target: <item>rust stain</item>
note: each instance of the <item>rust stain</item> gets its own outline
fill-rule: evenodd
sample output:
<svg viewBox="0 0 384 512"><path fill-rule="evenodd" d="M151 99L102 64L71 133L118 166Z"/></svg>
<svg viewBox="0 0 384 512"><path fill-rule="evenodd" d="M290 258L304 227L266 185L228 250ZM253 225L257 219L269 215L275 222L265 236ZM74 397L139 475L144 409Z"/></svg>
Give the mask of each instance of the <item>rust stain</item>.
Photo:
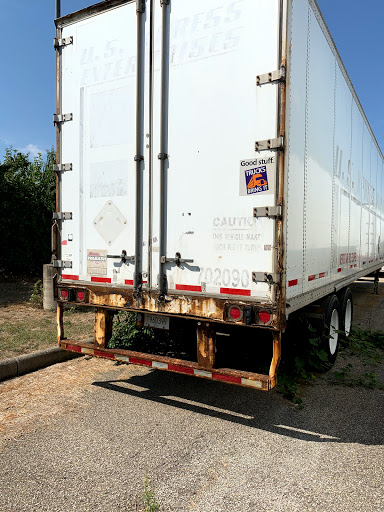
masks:
<svg viewBox="0 0 384 512"><path fill-rule="evenodd" d="M268 310L272 316L272 321L269 325L257 324L251 324L250 327L273 329L278 328L279 320L277 312L270 303L257 303L253 301L248 301L225 298L185 295L167 295L161 298L156 290L136 292L132 289L128 289L95 285L88 285L85 289L85 283L80 283L81 290L85 290L86 302L81 305L88 306L95 306L101 308L155 313L192 319L234 324L238 323L227 318L227 310L232 304L240 307L249 306L253 308L255 316L258 310ZM80 289L75 285L66 285L66 288Z"/></svg>

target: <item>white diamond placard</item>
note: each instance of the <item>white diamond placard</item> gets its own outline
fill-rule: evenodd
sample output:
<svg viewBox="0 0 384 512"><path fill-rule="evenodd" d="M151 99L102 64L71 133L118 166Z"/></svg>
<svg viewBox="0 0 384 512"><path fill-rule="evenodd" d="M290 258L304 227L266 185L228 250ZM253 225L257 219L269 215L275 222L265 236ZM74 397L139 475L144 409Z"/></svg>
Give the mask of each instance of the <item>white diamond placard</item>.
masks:
<svg viewBox="0 0 384 512"><path fill-rule="evenodd" d="M114 241L122 232L127 226L127 221L123 215L120 211L114 204L112 201L108 201L94 220L93 224L95 228L101 236L107 245L111 245Z"/></svg>

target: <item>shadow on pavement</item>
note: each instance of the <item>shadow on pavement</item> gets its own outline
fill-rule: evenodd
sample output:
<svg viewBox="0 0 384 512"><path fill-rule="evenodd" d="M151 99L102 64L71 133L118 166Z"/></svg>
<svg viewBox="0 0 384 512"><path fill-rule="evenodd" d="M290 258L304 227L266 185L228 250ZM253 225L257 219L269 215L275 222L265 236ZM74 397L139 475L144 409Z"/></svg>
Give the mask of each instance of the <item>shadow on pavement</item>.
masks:
<svg viewBox="0 0 384 512"><path fill-rule="evenodd" d="M384 430L382 424L384 413L384 395L383 391L360 388L351 388L332 385L322 382L306 387L303 394L305 408L298 411L294 406L275 391L269 392L257 391L177 374L172 374L156 370L150 370L145 374L137 375L125 380L102 381L94 382L95 386L168 406L189 411L196 414L200 414L252 428L264 430L280 435L305 441L334 443L358 443L366 445L384 445Z"/></svg>

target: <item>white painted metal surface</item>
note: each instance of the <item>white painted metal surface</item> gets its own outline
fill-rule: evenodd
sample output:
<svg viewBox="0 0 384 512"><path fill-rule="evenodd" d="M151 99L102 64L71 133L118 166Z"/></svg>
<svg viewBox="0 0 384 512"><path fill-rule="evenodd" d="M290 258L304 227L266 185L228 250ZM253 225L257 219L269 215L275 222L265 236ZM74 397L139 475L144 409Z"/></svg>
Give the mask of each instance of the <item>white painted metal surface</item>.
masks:
<svg viewBox="0 0 384 512"><path fill-rule="evenodd" d="M73 171L63 174L61 209L73 212L73 220L63 222L62 243L63 259L72 261L73 266L70 272L66 269L64 275L76 276L79 280L133 285L134 262L121 263L120 255L124 249L129 257L135 255L135 219L136 205L135 182L136 96L136 1L65 26L62 37L73 36L73 44L62 51L62 109L70 108L74 115L73 122L64 124L62 135L62 159L73 163Z"/></svg>
<svg viewBox="0 0 384 512"><path fill-rule="evenodd" d="M253 208L277 205L277 151L255 152L255 141L275 138L278 134L278 83L256 86L256 76L279 69L280 0L215 0L173 1L163 24L161 3L146 1L144 151L143 218L143 286L157 290L159 273L164 269L169 293L189 293L273 303L273 286L252 280L252 272L276 272L275 218L253 218ZM303 306L383 264L383 159L314 0L283 1L288 13L287 111L286 124L284 219L285 281L289 312ZM136 104L136 2L129 2L114 8L62 21L62 37L73 36L73 44L62 49L62 113L73 112L73 121L62 123L62 162L72 162L74 171L63 172L61 211L73 211L73 220L63 221L61 259L72 262L72 269L63 271L63 279L111 283L121 286L133 286L134 263L106 256L135 255L136 180L135 175ZM165 194L160 197L161 105L167 116ZM166 100L162 103L161 62L163 29L169 37ZM160 254L161 225L160 204L166 205L164 254ZM153 100L151 104L150 32L153 21ZM194 260L178 265L168 261L161 266L160 257L175 258Z"/></svg>
<svg viewBox="0 0 384 512"><path fill-rule="evenodd" d="M168 140L169 166L167 173L167 213L166 256L173 258L178 251L183 258L193 259L193 263L180 266L170 263L165 266L169 291L193 291L219 295L224 293L257 297L271 300L269 286L263 283L252 283L252 271L273 272L274 268L274 220L253 218L253 206L275 206L276 172L276 155L272 152L255 153L255 141L276 137L277 106L276 85L255 88L256 75L278 69L278 34L279 28L278 1L274 0L196 0L192 2L173 2L169 22L170 42ZM160 153L160 73L155 66L154 95L154 155ZM159 210L158 180L159 172L154 173L154 236L158 227L156 215ZM162 15L160 3L155 2L156 35L160 32ZM152 277L156 279L158 272L158 255L154 252ZM160 38L156 37L155 56L160 52ZM246 184L252 181L262 186L247 189Z"/></svg>

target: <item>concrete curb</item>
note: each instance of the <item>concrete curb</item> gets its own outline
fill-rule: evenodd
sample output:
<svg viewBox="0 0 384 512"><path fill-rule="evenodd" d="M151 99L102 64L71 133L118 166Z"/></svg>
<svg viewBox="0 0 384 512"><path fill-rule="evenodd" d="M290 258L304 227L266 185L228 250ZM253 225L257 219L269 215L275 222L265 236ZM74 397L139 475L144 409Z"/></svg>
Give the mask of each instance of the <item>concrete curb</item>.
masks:
<svg viewBox="0 0 384 512"><path fill-rule="evenodd" d="M46 349L12 358L6 359L0 362L0 381L23 375L51 365L69 360L78 357L82 357L82 355L63 350L59 346Z"/></svg>

